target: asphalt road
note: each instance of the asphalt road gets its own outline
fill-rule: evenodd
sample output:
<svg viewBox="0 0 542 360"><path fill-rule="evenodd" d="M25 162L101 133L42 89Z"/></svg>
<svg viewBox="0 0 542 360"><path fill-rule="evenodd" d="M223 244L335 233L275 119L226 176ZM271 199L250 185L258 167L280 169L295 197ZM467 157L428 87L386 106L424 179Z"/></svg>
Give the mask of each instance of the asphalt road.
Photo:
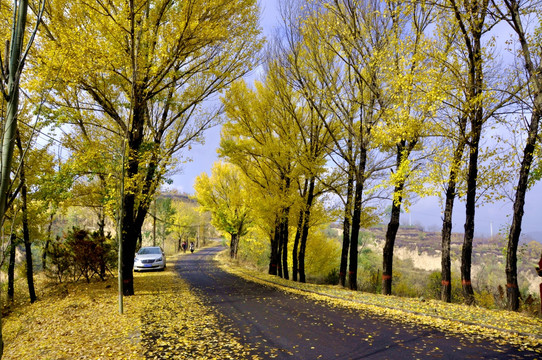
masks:
<svg viewBox="0 0 542 360"><path fill-rule="evenodd" d="M220 270L213 258L224 247L212 247L184 256L176 265L177 271L204 299L220 313L224 326L231 327L243 341L254 348L254 353L264 359L533 359L540 358L540 354L521 352L509 346L501 346L488 342L474 342L468 339L443 333L439 330L395 321L369 313L332 306L323 302L316 302L303 297L251 282Z"/></svg>

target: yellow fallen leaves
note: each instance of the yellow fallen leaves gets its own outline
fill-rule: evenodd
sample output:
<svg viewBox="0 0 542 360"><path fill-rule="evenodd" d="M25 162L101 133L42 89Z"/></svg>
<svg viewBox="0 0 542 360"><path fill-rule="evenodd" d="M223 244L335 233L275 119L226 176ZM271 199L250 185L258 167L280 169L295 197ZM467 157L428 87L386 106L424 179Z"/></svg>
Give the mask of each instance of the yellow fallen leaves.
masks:
<svg viewBox="0 0 542 360"><path fill-rule="evenodd" d="M116 278L101 282L70 285L62 295L41 299L34 304L18 308L2 321L5 346L3 359L143 359L250 359L250 350L220 323L218 316L212 309L206 306L170 268L164 272L136 273L134 287L137 295L124 298L124 316L118 313Z"/></svg>
<svg viewBox="0 0 542 360"><path fill-rule="evenodd" d="M56 297L40 300L32 305L19 308L3 320L3 333L5 346L3 359L73 359L136 358L141 351L138 343L133 341L130 336L137 326L133 313L128 316L118 316L117 301L115 294L115 288L110 281L91 284L81 284L71 287L66 297Z"/></svg>
<svg viewBox="0 0 542 360"><path fill-rule="evenodd" d="M320 301L324 301L334 306L341 306L370 312L374 314L386 316L390 318L438 328L446 332L462 335L469 338L490 339L501 345L512 344L521 350L542 352L542 320L519 313L500 310L492 310L460 304L449 304L434 300L424 301L416 299L349 291L338 286L320 285L294 282L229 264L219 256L223 269L249 280L276 286L282 290L306 296Z"/></svg>

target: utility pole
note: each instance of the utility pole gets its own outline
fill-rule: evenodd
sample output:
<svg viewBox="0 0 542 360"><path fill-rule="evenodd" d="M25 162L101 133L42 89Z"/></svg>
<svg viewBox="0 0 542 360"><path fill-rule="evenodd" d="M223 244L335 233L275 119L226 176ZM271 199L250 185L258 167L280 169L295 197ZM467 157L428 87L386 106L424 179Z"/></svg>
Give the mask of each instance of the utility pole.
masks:
<svg viewBox="0 0 542 360"><path fill-rule="evenodd" d="M125 167L125 160L126 144L127 136L125 135L123 139L122 150L122 158L121 165L122 167L120 183L120 202L118 212L118 229L117 233L118 243L118 296L119 314L123 315L123 274L122 276L123 254L122 231L123 227L124 205L124 195L125 187L124 189Z"/></svg>

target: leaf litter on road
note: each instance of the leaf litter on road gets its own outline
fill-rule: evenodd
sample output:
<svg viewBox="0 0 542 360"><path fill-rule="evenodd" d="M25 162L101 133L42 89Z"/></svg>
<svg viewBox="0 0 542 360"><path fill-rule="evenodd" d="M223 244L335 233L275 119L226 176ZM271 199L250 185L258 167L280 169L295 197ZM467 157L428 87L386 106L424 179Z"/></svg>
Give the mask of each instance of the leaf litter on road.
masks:
<svg viewBox="0 0 542 360"><path fill-rule="evenodd" d="M472 340L490 340L499 345L513 345L523 351L533 351L542 353L542 320L520 313L501 310L493 310L461 304L450 304L435 300L426 300L393 296L388 296L348 290L338 286L294 282L245 268L222 259L218 255L222 269L251 281L275 286L285 291L309 297L319 301L326 302L333 306L340 306L359 310L388 318L395 321L404 321L420 325L437 328L447 333L460 335Z"/></svg>

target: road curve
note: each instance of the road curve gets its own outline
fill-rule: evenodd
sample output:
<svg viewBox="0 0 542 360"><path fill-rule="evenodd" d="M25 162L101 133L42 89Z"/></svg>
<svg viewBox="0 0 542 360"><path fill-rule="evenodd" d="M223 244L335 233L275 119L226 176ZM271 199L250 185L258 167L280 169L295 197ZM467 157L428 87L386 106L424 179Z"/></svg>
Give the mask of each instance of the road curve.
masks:
<svg viewBox="0 0 542 360"><path fill-rule="evenodd" d="M541 354L521 352L509 346L502 346L487 342L473 342L465 338L447 334L435 329L395 321L369 313L332 306L323 302L316 302L294 294L284 292L271 287L247 281L219 269L214 257L223 247L219 246L201 250L183 257L176 264L177 271L204 299L207 304L213 306L223 317L224 326L232 327L244 342L255 348L253 353L263 359L438 359L537 359Z"/></svg>

